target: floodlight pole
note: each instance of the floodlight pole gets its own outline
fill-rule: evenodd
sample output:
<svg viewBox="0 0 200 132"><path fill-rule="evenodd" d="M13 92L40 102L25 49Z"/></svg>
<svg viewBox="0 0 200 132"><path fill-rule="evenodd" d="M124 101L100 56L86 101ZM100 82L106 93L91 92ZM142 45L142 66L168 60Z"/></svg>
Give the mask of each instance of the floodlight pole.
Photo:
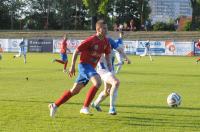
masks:
<svg viewBox="0 0 200 132"><path fill-rule="evenodd" d="M75 0L75 31L77 28L77 0Z"/></svg>
<svg viewBox="0 0 200 132"><path fill-rule="evenodd" d="M48 0L48 4L47 15L46 25L46 29L48 29L49 23L49 19L50 7L50 0Z"/></svg>
<svg viewBox="0 0 200 132"><path fill-rule="evenodd" d="M143 17L144 5L143 0L141 0L141 11L140 18L141 26L143 23Z"/></svg>

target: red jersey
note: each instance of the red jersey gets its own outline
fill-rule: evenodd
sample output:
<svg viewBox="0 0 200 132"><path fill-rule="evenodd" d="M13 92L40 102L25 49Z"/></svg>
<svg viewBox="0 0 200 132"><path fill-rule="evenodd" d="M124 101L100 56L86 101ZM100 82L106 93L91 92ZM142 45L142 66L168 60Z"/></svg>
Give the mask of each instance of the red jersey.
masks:
<svg viewBox="0 0 200 132"><path fill-rule="evenodd" d="M200 41L198 41L196 46L199 48L200 48Z"/></svg>
<svg viewBox="0 0 200 132"><path fill-rule="evenodd" d="M60 44L60 53L65 54L66 53L67 45L67 40L65 39L63 39Z"/></svg>
<svg viewBox="0 0 200 132"><path fill-rule="evenodd" d="M80 44L77 48L77 49L80 53L80 63L86 63L90 64L95 68L100 58L103 53L108 54L111 52L110 44L109 43L107 39L108 38L104 38L101 40L95 35L92 36L88 38Z"/></svg>

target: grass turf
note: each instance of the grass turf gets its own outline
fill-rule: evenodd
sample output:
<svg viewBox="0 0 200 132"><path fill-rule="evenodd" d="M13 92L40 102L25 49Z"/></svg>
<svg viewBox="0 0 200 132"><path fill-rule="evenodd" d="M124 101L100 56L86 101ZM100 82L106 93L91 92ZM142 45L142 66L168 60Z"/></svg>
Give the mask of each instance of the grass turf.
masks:
<svg viewBox="0 0 200 132"><path fill-rule="evenodd" d="M78 95L73 97L65 104L59 108L55 119L51 119L49 116L49 112L47 105L51 102L55 101L62 93L66 89L70 89L76 77L70 78L65 74L62 71L63 66L57 63L51 63L52 58L59 58L59 54L49 54L45 53L41 54L37 53L29 53L27 59L28 64L23 64L23 58L12 59L13 53L4 53L3 58L0 62L0 131L17 131L15 132L39 131L43 132L47 131L52 132L65 131L69 132L80 131L97 132L95 131L114 132L153 131L168 131L200 131L200 110L199 95L200 91L199 87L200 69L200 65L195 64L195 57L177 57L157 56L153 57L155 61L150 62L148 57L142 58L141 59L137 56L130 56L132 63L131 65L124 65L121 71L117 76L121 82L118 95L117 106L118 115L114 116L108 115L109 103L109 99L106 99L102 104L103 112L99 113L93 110L93 116L80 115L79 111L82 106L88 87L92 85L89 83ZM180 107L176 108L169 108L166 103L166 97L172 92L176 92L180 94L182 98L182 103ZM71 56L69 56L69 60L71 60ZM27 76L29 80L25 80Z"/></svg>

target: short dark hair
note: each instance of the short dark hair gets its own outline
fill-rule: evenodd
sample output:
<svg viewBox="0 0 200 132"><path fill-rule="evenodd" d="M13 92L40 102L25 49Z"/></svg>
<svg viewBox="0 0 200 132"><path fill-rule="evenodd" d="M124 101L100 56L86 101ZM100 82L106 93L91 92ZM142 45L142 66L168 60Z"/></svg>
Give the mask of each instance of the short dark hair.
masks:
<svg viewBox="0 0 200 132"><path fill-rule="evenodd" d="M105 24L106 24L104 20L101 19L96 22L96 27L101 26Z"/></svg>

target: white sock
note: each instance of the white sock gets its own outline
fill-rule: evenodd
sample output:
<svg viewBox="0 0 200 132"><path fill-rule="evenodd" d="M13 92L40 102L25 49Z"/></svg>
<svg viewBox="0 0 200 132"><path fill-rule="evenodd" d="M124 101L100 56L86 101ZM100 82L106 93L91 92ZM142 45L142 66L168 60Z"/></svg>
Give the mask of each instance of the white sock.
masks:
<svg viewBox="0 0 200 132"><path fill-rule="evenodd" d="M24 55L24 63L26 63L26 55Z"/></svg>
<svg viewBox="0 0 200 132"><path fill-rule="evenodd" d="M94 101L95 106L99 105L108 95L103 91L99 94L98 98Z"/></svg>
<svg viewBox="0 0 200 132"><path fill-rule="evenodd" d="M153 60L150 54L149 53L150 61L152 61Z"/></svg>
<svg viewBox="0 0 200 132"><path fill-rule="evenodd" d="M110 109L114 108L115 106L116 100L117 98L118 88L114 88L114 91L111 90L110 93Z"/></svg>

